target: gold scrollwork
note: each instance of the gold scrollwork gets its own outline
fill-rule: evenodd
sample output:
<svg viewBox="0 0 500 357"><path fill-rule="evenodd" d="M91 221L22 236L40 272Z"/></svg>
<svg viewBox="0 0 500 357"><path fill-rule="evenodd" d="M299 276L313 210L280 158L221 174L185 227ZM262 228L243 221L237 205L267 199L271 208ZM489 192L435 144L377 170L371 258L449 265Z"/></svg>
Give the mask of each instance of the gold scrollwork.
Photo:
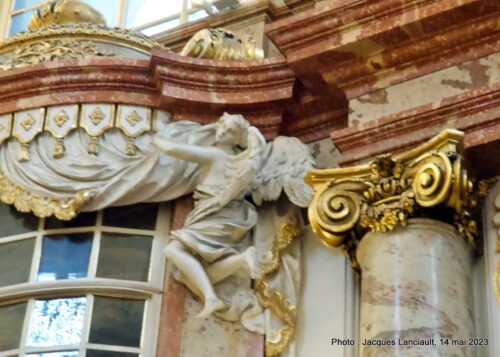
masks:
<svg viewBox="0 0 500 357"><path fill-rule="evenodd" d="M474 184L464 168L461 153L462 149L463 133L453 130L447 130L419 147L393 158L389 155L384 155L375 159L371 164L349 168L321 170L311 170L306 179L315 191L312 203L309 208L309 218L314 231L328 246L344 246L351 256L359 238L352 238L363 235L365 231L389 231L399 226L406 226L408 218L414 216L416 212L439 206L451 208L454 213L452 224L472 243L478 230L473 211L478 207L477 196L473 189Z"/></svg>
<svg viewBox="0 0 500 357"><path fill-rule="evenodd" d="M273 242L271 249L259 263L262 275L261 279L255 280L254 289L260 305L265 308L269 308L273 314L280 318L286 324L281 329L272 332L266 335L265 350L266 357L274 357L279 356L288 345L293 336L295 330L297 317L297 307L284 297L282 293L270 287L266 279L279 269L279 262L283 251L289 247L302 231L301 225L294 223L285 223L280 228Z"/></svg>
<svg viewBox="0 0 500 357"><path fill-rule="evenodd" d="M131 48L142 53L149 54L152 49L162 47L158 42L138 32L117 28L110 28L101 24L81 23L71 24L56 24L41 28L33 32L22 32L1 42L0 43L0 53L5 53L11 51L15 51L16 48L30 47L30 43L41 43L55 39L61 39L70 40L74 42L111 43L119 46Z"/></svg>
<svg viewBox="0 0 500 357"><path fill-rule="evenodd" d="M92 190L87 190L79 191L74 197L62 199L63 198L45 197L41 196L30 191L20 185L15 184L2 173L0 171L0 201L6 204L13 205L18 211L27 213L32 212L37 216L42 218L49 217L53 215L61 220L72 220L77 214L90 200L94 194Z"/></svg>
<svg viewBox="0 0 500 357"><path fill-rule="evenodd" d="M88 41L76 41L70 38L65 39L48 39L41 41L28 43L16 49L13 56L0 65L0 68L5 70L43 63L51 61L69 59L81 59L90 57L115 56L110 52L106 52L99 51L95 43Z"/></svg>

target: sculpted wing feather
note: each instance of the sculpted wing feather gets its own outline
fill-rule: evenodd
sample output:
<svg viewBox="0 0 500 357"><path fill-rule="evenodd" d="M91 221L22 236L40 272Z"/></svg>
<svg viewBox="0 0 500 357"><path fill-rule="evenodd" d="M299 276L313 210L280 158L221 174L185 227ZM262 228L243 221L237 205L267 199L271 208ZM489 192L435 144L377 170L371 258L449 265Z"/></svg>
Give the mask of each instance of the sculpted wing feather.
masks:
<svg viewBox="0 0 500 357"><path fill-rule="evenodd" d="M263 152L263 161L254 186L252 197L255 203L259 205L264 201L277 201L283 190L292 202L301 207L308 207L312 196L312 189L304 182L304 178L308 170L315 167L315 163L307 146L295 138L285 137L277 137L272 143L268 143L266 148Z"/></svg>

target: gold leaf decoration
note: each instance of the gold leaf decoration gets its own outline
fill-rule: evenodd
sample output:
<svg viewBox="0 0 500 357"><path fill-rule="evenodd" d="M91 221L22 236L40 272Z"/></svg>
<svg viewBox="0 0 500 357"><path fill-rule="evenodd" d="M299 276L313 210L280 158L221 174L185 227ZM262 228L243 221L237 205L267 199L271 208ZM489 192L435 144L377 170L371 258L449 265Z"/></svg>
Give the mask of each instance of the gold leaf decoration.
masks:
<svg viewBox="0 0 500 357"><path fill-rule="evenodd" d="M63 198L45 197L30 191L24 187L13 182L2 173L0 171L0 201L6 204L13 205L18 211L27 213L31 212L38 217L43 218L54 216L61 220L67 221L73 219L77 214L90 200L94 194L92 190L87 190L79 191L74 197L62 199Z"/></svg>
<svg viewBox="0 0 500 357"><path fill-rule="evenodd" d="M133 127L145 120L137 113L138 112L134 110L131 114L127 115L125 118L129 124Z"/></svg>
<svg viewBox="0 0 500 357"><path fill-rule="evenodd" d="M70 119L68 115L65 110L60 110L54 117L54 121L59 128L60 126L60 128Z"/></svg>
<svg viewBox="0 0 500 357"><path fill-rule="evenodd" d="M31 114L28 114L21 122L20 124L23 128L25 131L29 131L33 126L35 124L35 120Z"/></svg>
<svg viewBox="0 0 500 357"><path fill-rule="evenodd" d="M277 316L284 322L285 326L278 331L266 335L265 350L266 357L278 357L291 341L295 330L297 318L297 307L295 306L283 296L281 292L271 288L266 279L278 271L280 258L282 254L293 242L296 237L302 232L302 227L298 224L290 223L286 223L281 226L274 239L271 249L259 263L263 278L255 280L254 289L260 305L265 308L269 308L273 314Z"/></svg>
<svg viewBox="0 0 500 357"><path fill-rule="evenodd" d="M463 133L453 130L447 130L417 148L393 158L389 155L383 155L376 158L370 164L347 168L320 170L311 170L306 180L316 190L308 212L312 228L328 246L342 246L348 254L354 267L358 267L355 256L357 244L366 231L386 232L407 224L407 219L427 209L439 206L450 209L454 216L450 221L467 240L473 244L478 231L478 224L475 219L481 187L475 192L474 183L463 167L462 159Z"/></svg>
<svg viewBox="0 0 500 357"><path fill-rule="evenodd" d="M98 126L101 122L106 116L103 112L100 107L96 107L93 111L89 116L89 119L90 117L92 123L97 126L97 124Z"/></svg>

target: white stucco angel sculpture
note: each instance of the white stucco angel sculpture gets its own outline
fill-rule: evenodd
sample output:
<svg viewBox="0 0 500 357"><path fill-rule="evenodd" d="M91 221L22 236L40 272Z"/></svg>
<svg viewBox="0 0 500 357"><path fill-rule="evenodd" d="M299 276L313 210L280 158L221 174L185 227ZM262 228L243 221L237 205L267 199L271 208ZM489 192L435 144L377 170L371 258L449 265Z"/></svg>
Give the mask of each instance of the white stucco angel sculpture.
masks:
<svg viewBox="0 0 500 357"><path fill-rule="evenodd" d="M255 204L259 205L264 201L277 200L284 190L292 202L301 207L307 206L310 200L311 192L308 186L304 184L303 177L313 164L308 148L297 139L280 137L272 143L267 143L257 128L253 127L240 115L232 115L225 113L216 124L215 144L210 147L176 143L156 137L153 142L169 156L199 164L199 174L194 192L195 206L181 229L171 232L171 239L164 250L165 255L180 271L182 281L196 294L204 300L204 307L199 316L206 317L216 311L229 307L215 294L214 285L241 270L245 271L253 278L260 277L254 245L251 240L251 230L256 225L258 217L255 206L244 197L251 195Z"/></svg>

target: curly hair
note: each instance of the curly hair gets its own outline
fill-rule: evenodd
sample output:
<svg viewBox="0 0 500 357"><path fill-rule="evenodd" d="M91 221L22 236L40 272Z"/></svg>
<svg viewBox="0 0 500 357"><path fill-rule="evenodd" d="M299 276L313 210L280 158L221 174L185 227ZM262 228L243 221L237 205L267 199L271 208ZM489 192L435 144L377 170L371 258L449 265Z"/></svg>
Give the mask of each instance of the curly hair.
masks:
<svg viewBox="0 0 500 357"><path fill-rule="evenodd" d="M237 125L238 129L240 129L241 133L240 142L239 140L238 146L244 149L247 147L247 142L248 130L250 125L246 119L240 114L231 114L224 112L222 116L218 119L217 124L224 122L229 121Z"/></svg>

